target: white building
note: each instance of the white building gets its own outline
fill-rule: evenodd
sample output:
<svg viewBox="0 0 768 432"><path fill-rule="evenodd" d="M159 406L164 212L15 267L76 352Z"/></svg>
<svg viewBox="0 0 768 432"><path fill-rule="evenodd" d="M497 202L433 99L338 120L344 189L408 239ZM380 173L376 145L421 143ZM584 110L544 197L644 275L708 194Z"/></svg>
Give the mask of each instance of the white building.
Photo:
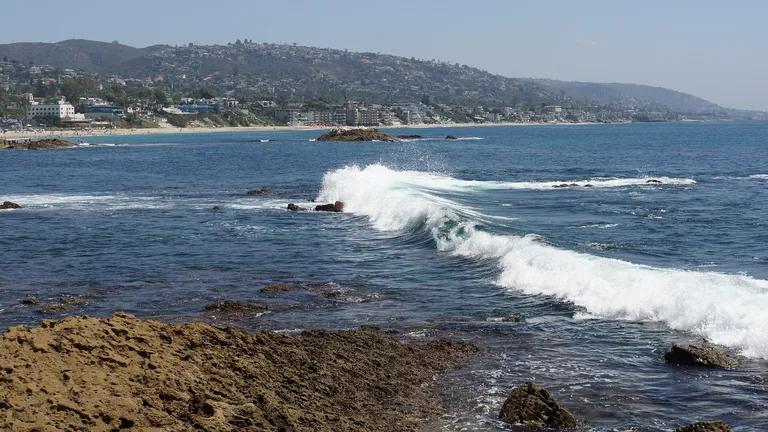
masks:
<svg viewBox="0 0 768 432"><path fill-rule="evenodd" d="M72 105L62 100L55 104L35 104L30 106L29 111L29 117L48 117L62 119L71 118L75 118L75 110Z"/></svg>

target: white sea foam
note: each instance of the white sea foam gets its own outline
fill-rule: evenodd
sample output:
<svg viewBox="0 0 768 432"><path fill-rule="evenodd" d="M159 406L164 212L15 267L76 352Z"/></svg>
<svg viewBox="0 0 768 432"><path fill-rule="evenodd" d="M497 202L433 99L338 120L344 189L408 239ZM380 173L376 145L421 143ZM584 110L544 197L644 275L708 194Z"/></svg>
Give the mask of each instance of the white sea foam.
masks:
<svg viewBox="0 0 768 432"><path fill-rule="evenodd" d="M753 175L750 175L749 178L755 179L768 180L768 174L757 174Z"/></svg>
<svg viewBox="0 0 768 432"><path fill-rule="evenodd" d="M634 186L656 186L660 184L667 185L696 185L696 180L685 178L657 177L625 178L599 178L583 180L541 181L530 181L514 182L467 180L458 179L443 175L432 173L416 171L399 171L396 176L399 184L415 186L421 188L439 191L453 191L494 190L517 189L548 190L558 190L557 186L574 184L583 187L589 185L595 188L604 188ZM393 171L384 166L377 164L368 166L361 175L383 178ZM651 179L662 183L647 183Z"/></svg>
<svg viewBox="0 0 768 432"><path fill-rule="evenodd" d="M768 358L768 285L768 281L739 275L657 268L561 249L545 244L535 235L520 236L500 235L477 229L475 218L479 212L430 192L435 189L450 190L468 181L414 171L394 171L380 165L372 165L365 168L349 167L326 173L318 200L328 202L344 200L346 211L367 216L376 230L399 231L417 228L429 230L439 250L459 256L496 261L501 271L497 282L502 287L534 295L546 295L570 302L585 309L590 315L604 318L664 322L672 328L692 332L709 338L712 342L738 348L747 356ZM484 182L468 182L474 185Z"/></svg>
<svg viewBox="0 0 768 432"><path fill-rule="evenodd" d="M23 208L36 209L54 208L59 209L100 209L104 210L121 209L162 208L170 207L171 203L159 197L151 196L107 195L98 195L56 194L23 194L21 195L13 195L6 198L23 206Z"/></svg>

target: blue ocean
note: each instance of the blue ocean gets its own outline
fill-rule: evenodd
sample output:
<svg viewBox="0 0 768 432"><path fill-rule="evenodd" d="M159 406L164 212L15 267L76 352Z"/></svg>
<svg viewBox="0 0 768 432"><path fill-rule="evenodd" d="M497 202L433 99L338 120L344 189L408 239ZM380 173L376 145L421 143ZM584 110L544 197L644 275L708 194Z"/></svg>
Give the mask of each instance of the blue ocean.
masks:
<svg viewBox="0 0 768 432"><path fill-rule="evenodd" d="M25 208L0 212L0 330L17 324L34 325L71 314L105 316L117 310L170 321L204 320L256 330L291 332L317 328L342 329L374 324L394 331L402 338L450 337L474 341L483 351L471 364L450 373L439 388L447 411L433 426L434 431L506 430L495 417L510 388L531 378L551 390L564 405L597 431L667 431L694 421L724 419L740 431L768 431L768 128L764 123L636 123L601 125L389 129L388 134L419 134L422 138L396 142L317 142L320 131L214 133L92 137L76 148L51 151L6 151L0 154L0 200L16 201ZM665 364L662 353L673 344L704 340L731 348L748 359L736 370L692 369ZM206 304L226 300L283 302L286 307L233 322L203 309ZM298 292L277 299L259 289L272 282L298 282L333 290L333 297ZM69 309L43 314L24 298L51 299L64 295L83 300ZM285 210L289 202L306 208L337 201L345 202L344 213ZM270 188L268 192L248 196L248 189Z"/></svg>

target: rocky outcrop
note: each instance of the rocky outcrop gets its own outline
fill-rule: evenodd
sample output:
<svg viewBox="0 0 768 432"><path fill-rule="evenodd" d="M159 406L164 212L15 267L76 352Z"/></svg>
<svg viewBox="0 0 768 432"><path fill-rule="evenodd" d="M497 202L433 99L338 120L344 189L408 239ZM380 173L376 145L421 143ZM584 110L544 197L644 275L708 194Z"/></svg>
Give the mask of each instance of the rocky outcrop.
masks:
<svg viewBox="0 0 768 432"><path fill-rule="evenodd" d="M457 140L458 138L457 136L453 135L448 135L444 138L447 140Z"/></svg>
<svg viewBox="0 0 768 432"><path fill-rule="evenodd" d="M739 362L738 357L732 355L723 350L723 349L711 344L702 343L700 344L674 345L663 355L667 363L688 366L696 366L716 368L734 368L738 366Z"/></svg>
<svg viewBox="0 0 768 432"><path fill-rule="evenodd" d="M268 188L259 188L257 189L252 189L247 191L247 195L252 196L262 195L271 194L272 190Z"/></svg>
<svg viewBox="0 0 768 432"><path fill-rule="evenodd" d="M529 380L514 389L504 403L498 417L505 422L513 424L520 424L536 428L549 428L563 430L571 429L576 427L576 420L570 412L564 408L544 389Z"/></svg>
<svg viewBox="0 0 768 432"><path fill-rule="evenodd" d="M41 327L29 329L19 326L10 328L0 338L0 412L0 430L114 430L131 427L135 430L206 431L248 430L322 431L414 431L440 412L439 398L433 388L434 376L466 361L478 350L471 344L458 341L440 340L427 343L401 342L375 328L346 331L309 331L294 336L269 332L246 333L242 330L199 323L170 324L138 319L124 313L105 319L71 317L59 322L44 321Z"/></svg>
<svg viewBox="0 0 768 432"><path fill-rule="evenodd" d="M0 205L0 210L7 209L17 209L22 207L18 204L10 201L3 201Z"/></svg>
<svg viewBox="0 0 768 432"><path fill-rule="evenodd" d="M722 421L713 421L711 422L700 422L694 423L690 425L682 427L678 427L674 432L733 432L732 428L726 423Z"/></svg>
<svg viewBox="0 0 768 432"><path fill-rule="evenodd" d="M328 133L324 134L317 138L317 141L397 141L397 138L391 136L376 129L370 129L358 128L352 129L338 128L336 129L331 129Z"/></svg>
<svg viewBox="0 0 768 432"><path fill-rule="evenodd" d="M344 203L341 201L336 201L335 203L331 204L326 204L318 205L315 207L315 211L332 212L343 212L344 208Z"/></svg>
<svg viewBox="0 0 768 432"><path fill-rule="evenodd" d="M10 149L33 150L40 150L61 148L70 147L75 147L76 144L68 141L56 138L51 138L47 139L42 139L34 141L24 141L4 140L0 140L0 149Z"/></svg>
<svg viewBox="0 0 768 432"><path fill-rule="evenodd" d="M659 180L655 179L650 179L645 182L648 184L663 184L663 182Z"/></svg>
<svg viewBox="0 0 768 432"><path fill-rule="evenodd" d="M420 135L416 134L413 134L409 135L397 135L397 138L400 139L419 139L424 138Z"/></svg>

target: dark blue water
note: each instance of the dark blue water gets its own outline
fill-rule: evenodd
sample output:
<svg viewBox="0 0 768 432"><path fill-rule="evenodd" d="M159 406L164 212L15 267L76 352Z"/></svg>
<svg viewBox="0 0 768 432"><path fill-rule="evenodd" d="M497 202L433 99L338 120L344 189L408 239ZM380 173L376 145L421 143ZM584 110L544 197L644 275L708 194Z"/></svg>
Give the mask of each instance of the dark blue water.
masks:
<svg viewBox="0 0 768 432"><path fill-rule="evenodd" d="M443 391L448 412L434 428L442 430L503 430L494 417L509 389L524 379L535 379L551 389L572 411L597 430L625 430L638 425L659 432L690 421L722 418L744 431L767 430L768 284L768 130L766 124L630 124L626 125L432 129L415 131L429 139L398 143L323 143L310 141L318 132L230 133L91 138L83 148L43 152L0 152L0 200L18 201L24 209L0 212L0 328L68 314L106 315L116 310L173 320L222 319L201 310L209 302L236 299L277 302L292 308L235 323L254 329L348 328L370 323L400 330L403 337L460 337L484 346L484 354L466 368L451 374ZM738 371L712 371L669 367L660 358L670 343L703 338L728 346L750 357ZM342 292L330 299L306 292L276 296L258 291L265 284L277 281L319 282ZM27 295L51 302L59 295L83 296L86 303L51 316L21 302ZM314 199L347 203L345 214L285 211L289 201L308 207ZM247 189L272 188L272 195L247 196ZM442 140L446 134L482 139Z"/></svg>

